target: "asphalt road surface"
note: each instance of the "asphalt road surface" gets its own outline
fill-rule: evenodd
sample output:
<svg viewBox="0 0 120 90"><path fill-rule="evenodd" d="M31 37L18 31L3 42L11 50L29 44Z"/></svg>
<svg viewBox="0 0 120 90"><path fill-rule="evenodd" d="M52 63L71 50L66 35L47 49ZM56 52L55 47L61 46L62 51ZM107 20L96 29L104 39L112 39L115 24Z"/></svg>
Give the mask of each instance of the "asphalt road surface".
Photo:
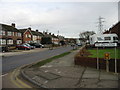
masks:
<svg viewBox="0 0 120 90"><path fill-rule="evenodd" d="M13 70L18 67L28 64L29 64L42 60L46 59L59 54L69 51L73 49L71 46L66 46L68 47L62 47L51 50L47 50L40 52L29 53L20 55L12 56L3 57L2 60L2 74L5 74Z"/></svg>

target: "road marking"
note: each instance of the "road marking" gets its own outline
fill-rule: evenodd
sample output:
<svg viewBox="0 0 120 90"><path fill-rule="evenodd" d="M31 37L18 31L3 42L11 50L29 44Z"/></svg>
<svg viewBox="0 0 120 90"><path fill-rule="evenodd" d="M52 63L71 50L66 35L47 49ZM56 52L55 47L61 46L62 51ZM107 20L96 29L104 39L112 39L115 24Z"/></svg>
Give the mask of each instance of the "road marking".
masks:
<svg viewBox="0 0 120 90"><path fill-rule="evenodd" d="M0 75L0 77L3 77L9 74L7 72L6 74Z"/></svg>
<svg viewBox="0 0 120 90"><path fill-rule="evenodd" d="M18 70L16 69L12 72L11 79L12 83L16 85L17 87L22 88L33 88L22 81L17 77L18 73Z"/></svg>

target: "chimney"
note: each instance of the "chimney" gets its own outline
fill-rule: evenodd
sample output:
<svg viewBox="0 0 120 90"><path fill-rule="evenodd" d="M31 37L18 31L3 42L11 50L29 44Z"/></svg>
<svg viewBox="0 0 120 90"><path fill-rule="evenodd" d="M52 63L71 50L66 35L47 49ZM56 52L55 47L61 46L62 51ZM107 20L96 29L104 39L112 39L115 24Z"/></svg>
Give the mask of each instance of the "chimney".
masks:
<svg viewBox="0 0 120 90"><path fill-rule="evenodd" d="M51 35L51 33L48 34Z"/></svg>
<svg viewBox="0 0 120 90"><path fill-rule="evenodd" d="M31 27L27 28L30 30L31 30Z"/></svg>
<svg viewBox="0 0 120 90"><path fill-rule="evenodd" d="M47 32L44 33L47 34Z"/></svg>
<svg viewBox="0 0 120 90"><path fill-rule="evenodd" d="M35 31L38 32L38 30Z"/></svg>
<svg viewBox="0 0 120 90"><path fill-rule="evenodd" d="M15 23L12 23L11 26L15 28Z"/></svg>

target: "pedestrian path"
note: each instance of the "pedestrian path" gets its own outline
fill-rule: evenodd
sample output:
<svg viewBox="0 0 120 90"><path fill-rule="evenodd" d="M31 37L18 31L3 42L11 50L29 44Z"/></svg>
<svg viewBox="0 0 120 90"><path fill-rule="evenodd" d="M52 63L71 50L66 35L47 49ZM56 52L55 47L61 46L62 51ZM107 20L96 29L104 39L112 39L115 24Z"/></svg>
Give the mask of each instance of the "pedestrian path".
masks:
<svg viewBox="0 0 120 90"><path fill-rule="evenodd" d="M108 73L104 71L100 70L102 71L92 68L91 68L79 66L74 65L74 57L78 50L76 51L74 51L68 55L64 57L54 60L51 62L47 64L40 67L34 68L27 68L23 70L25 75L31 81L41 87L48 88L118 88L118 75L115 74L110 72L111 73Z"/></svg>
<svg viewBox="0 0 120 90"><path fill-rule="evenodd" d="M0 56L4 57L8 56L12 56L25 54L29 53L38 52L46 50L48 50L48 48L36 48L32 50L16 50L12 52L3 52L5 53L0 52Z"/></svg>

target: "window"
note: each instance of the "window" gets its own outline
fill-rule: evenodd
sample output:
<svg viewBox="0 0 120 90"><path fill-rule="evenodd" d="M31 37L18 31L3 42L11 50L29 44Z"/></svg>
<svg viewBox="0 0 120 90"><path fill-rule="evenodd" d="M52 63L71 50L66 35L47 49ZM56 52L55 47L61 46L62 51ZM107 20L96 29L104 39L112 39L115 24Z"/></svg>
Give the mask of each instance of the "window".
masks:
<svg viewBox="0 0 120 90"><path fill-rule="evenodd" d="M118 37L113 37L113 40L118 40Z"/></svg>
<svg viewBox="0 0 120 90"><path fill-rule="evenodd" d="M21 44L22 42L22 40L17 40L17 44Z"/></svg>
<svg viewBox="0 0 120 90"><path fill-rule="evenodd" d="M26 38L31 38L31 35L30 34L26 34Z"/></svg>
<svg viewBox="0 0 120 90"><path fill-rule="evenodd" d="M13 34L13 33L9 31L7 32L8 36L12 36Z"/></svg>
<svg viewBox="0 0 120 90"><path fill-rule="evenodd" d="M1 35L5 35L5 31L2 31L1 29L0 34Z"/></svg>
<svg viewBox="0 0 120 90"><path fill-rule="evenodd" d="M104 40L100 37L97 37L98 41Z"/></svg>
<svg viewBox="0 0 120 90"><path fill-rule="evenodd" d="M17 36L21 37L21 33L17 33Z"/></svg>
<svg viewBox="0 0 120 90"><path fill-rule="evenodd" d="M13 44L13 40L12 39L8 39L10 40L7 40L7 44Z"/></svg>
<svg viewBox="0 0 120 90"><path fill-rule="evenodd" d="M31 35L29 33L28 38L31 38Z"/></svg>
<svg viewBox="0 0 120 90"><path fill-rule="evenodd" d="M27 34L25 36L27 39Z"/></svg>
<svg viewBox="0 0 120 90"><path fill-rule="evenodd" d="M111 40L111 37L104 37L105 40Z"/></svg>
<svg viewBox="0 0 120 90"><path fill-rule="evenodd" d="M0 45L5 45L6 43L6 39L0 39Z"/></svg>

